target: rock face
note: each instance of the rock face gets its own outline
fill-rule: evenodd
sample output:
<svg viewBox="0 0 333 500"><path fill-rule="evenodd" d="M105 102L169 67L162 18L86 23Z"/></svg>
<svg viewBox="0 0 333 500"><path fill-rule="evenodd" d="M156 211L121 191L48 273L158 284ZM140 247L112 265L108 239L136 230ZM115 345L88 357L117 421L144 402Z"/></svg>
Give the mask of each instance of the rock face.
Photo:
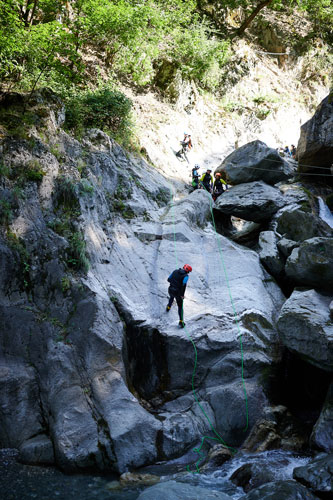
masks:
<svg viewBox="0 0 333 500"><path fill-rule="evenodd" d="M299 247L294 249L287 260L285 268L286 274L294 283L305 286L314 287L329 291L333 288L333 238L316 237L306 240L301 243Z"/></svg>
<svg viewBox="0 0 333 500"><path fill-rule="evenodd" d="M293 474L294 479L308 487L321 498L332 498L333 494L333 454L325 456L319 457L314 460L305 466L296 468L294 469Z"/></svg>
<svg viewBox="0 0 333 500"><path fill-rule="evenodd" d="M316 366L327 371L333 371L333 324L329 316L329 309L330 297L320 294L314 290L307 290L305 291L295 290L283 306L277 323L280 336L283 343L289 349L307 358L307 360Z"/></svg>
<svg viewBox="0 0 333 500"><path fill-rule="evenodd" d="M277 276L281 273L284 268L284 263L279 251L277 244L277 238L273 231L262 231L259 236L259 256L261 261L266 268L273 276Z"/></svg>
<svg viewBox="0 0 333 500"><path fill-rule="evenodd" d="M231 475L230 480L235 484L243 488L245 492L247 492L264 484L269 482L274 481L274 473L267 467L262 464L248 463L250 464L245 464L238 469Z"/></svg>
<svg viewBox="0 0 333 500"><path fill-rule="evenodd" d="M160 483L149 488L139 495L138 500L157 500L155 499L164 500L198 500L204 498L208 500L231 500L231 497L221 492L195 486L175 481L168 481Z"/></svg>
<svg viewBox="0 0 333 500"><path fill-rule="evenodd" d="M320 416L313 429L310 440L312 445L316 448L322 449L328 453L333 453L333 382L329 388L326 399L323 406Z"/></svg>
<svg viewBox="0 0 333 500"><path fill-rule="evenodd" d="M291 481L277 481L268 483L261 486L251 491L245 496L240 498L240 500L311 500L318 500L318 497L312 494L308 489L294 481L290 480Z"/></svg>
<svg viewBox="0 0 333 500"><path fill-rule="evenodd" d="M277 231L288 239L299 242L319 236L328 236L331 232L330 228L317 216L315 214L304 211L297 208L296 209L283 211L280 215L276 217L277 223Z"/></svg>
<svg viewBox="0 0 333 500"><path fill-rule="evenodd" d="M332 163L333 149L333 102L332 95L328 95L321 103L317 109L313 117L301 127L301 133L297 148L299 164L299 171L304 172L321 173L325 172L329 175L329 169ZM311 168L312 165L323 167L323 171Z"/></svg>
<svg viewBox="0 0 333 500"><path fill-rule="evenodd" d="M183 454L214 427L228 445L240 444L245 437L246 411L240 343L242 338L245 386L247 393L250 430L268 402L262 383L262 373L280 360L275 321L284 299L277 285L269 281L256 252L244 248L215 233L209 220L211 202L207 193L198 191L169 203L177 183L170 182L142 160L129 156L113 141L100 131L92 130L79 143L59 128L61 108L56 114L52 108L48 119L54 124L47 144L35 127L30 141L8 135L2 139L0 161L10 167L11 175L1 177L0 192L12 191L20 179L23 194L1 222L0 295L1 334L0 341L0 446L19 447L22 461L51 462L53 448L55 463L67 471L89 468L119 472ZM174 307L166 317L168 275L186 262L193 266L185 301L186 330L177 330L178 317ZM200 360L195 378L201 406L194 399L191 385L194 357L193 340Z"/></svg>
<svg viewBox="0 0 333 500"><path fill-rule="evenodd" d="M218 198L215 208L225 214L232 215L247 220L255 222L260 222L269 220L285 203L283 197L278 190L261 181L248 183L235 186Z"/></svg>
<svg viewBox="0 0 333 500"><path fill-rule="evenodd" d="M269 148L263 141L256 140L241 147L232 152L222 163L216 170L216 172L225 172L229 183L233 185L261 180L268 184L273 185L280 181L285 180L293 176L294 169L285 159L281 157L275 149Z"/></svg>

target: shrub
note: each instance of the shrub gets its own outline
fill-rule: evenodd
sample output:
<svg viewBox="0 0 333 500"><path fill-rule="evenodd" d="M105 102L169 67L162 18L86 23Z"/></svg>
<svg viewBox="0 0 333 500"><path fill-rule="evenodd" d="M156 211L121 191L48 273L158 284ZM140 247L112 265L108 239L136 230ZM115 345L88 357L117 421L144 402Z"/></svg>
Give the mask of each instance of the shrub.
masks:
<svg viewBox="0 0 333 500"><path fill-rule="evenodd" d="M86 256L86 244L82 234L77 231L72 233L68 239L70 245L67 251L68 256L67 261L68 266L77 270L82 270L85 272L87 272L89 268L89 262Z"/></svg>
<svg viewBox="0 0 333 500"><path fill-rule="evenodd" d="M6 200L0 200L0 223L3 224L7 225L11 222L12 216L12 208L10 203Z"/></svg>
<svg viewBox="0 0 333 500"><path fill-rule="evenodd" d="M114 135L129 133L131 124L130 118L132 103L126 96L119 91L111 89L106 84L93 91L89 89L72 95L67 99L66 106L66 117L65 126L78 134L82 134L83 129L88 128L100 128Z"/></svg>
<svg viewBox="0 0 333 500"><path fill-rule="evenodd" d="M78 183L74 181L69 177L62 175L57 178L56 191L56 198L58 206L62 205L65 208L70 210L79 208L78 189Z"/></svg>

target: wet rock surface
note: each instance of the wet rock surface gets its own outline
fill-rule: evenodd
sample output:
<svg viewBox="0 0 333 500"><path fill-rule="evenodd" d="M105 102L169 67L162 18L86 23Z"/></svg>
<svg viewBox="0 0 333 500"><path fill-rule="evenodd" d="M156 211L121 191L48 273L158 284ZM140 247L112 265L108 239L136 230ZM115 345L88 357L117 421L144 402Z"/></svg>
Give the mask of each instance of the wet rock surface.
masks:
<svg viewBox="0 0 333 500"><path fill-rule="evenodd" d="M307 465L303 467L298 467L294 469L293 474L294 479L311 489L316 494L321 498L327 499L332 498L333 494L333 454L329 455L318 457L312 461Z"/></svg>
<svg viewBox="0 0 333 500"><path fill-rule="evenodd" d="M322 409L319 418L314 427L311 436L311 443L313 447L321 449L329 453L333 453L333 383L331 383Z"/></svg>
<svg viewBox="0 0 333 500"><path fill-rule="evenodd" d="M151 487L149 488L139 495L138 500L156 500L157 498L161 500L200 500L204 498L208 500L230 500L231 497L221 492L211 490L208 488L203 488L174 481L168 481Z"/></svg>
<svg viewBox="0 0 333 500"><path fill-rule="evenodd" d="M311 493L308 489L294 481L275 481L263 485L251 491L245 496L240 499L241 500L312 500L318 500L318 497Z"/></svg>

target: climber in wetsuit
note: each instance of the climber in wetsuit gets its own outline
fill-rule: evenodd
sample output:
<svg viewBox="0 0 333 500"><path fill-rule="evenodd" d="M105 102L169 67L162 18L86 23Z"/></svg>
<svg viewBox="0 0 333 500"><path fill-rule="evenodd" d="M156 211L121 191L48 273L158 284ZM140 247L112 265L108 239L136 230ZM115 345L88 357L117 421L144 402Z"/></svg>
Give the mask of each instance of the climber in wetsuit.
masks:
<svg viewBox="0 0 333 500"><path fill-rule="evenodd" d="M175 298L178 306L179 324L180 327L184 328L185 325L183 317L183 301L186 287L189 276L188 276L192 269L190 265L186 264L181 268L177 269L173 271L167 280L170 284L168 291L170 299L166 308L167 313L171 308Z"/></svg>
<svg viewBox="0 0 333 500"><path fill-rule="evenodd" d="M222 177L221 173L217 172L216 174L215 172L215 180L213 184L213 192L212 197L214 201L215 202L218 197L222 194L227 187L227 185L223 178Z"/></svg>

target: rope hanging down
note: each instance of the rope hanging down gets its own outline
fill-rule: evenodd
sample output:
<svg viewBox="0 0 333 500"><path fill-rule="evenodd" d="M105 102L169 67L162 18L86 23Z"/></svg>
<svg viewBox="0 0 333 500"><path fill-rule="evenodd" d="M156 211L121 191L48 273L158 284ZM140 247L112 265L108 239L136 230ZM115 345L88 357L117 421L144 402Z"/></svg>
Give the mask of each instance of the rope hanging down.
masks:
<svg viewBox="0 0 333 500"><path fill-rule="evenodd" d="M196 374L198 357L196 345L195 344L185 325L184 330L193 347L195 355L194 367L193 369L191 383L192 391L194 398L203 414L208 422L212 431L216 437L208 436L202 436L200 446L192 449L193 451L199 455L199 459L195 464L195 471L191 471L187 464L186 470L195 474L200 472L199 465L203 458L202 448L206 439L217 441L219 442L235 453L237 450L226 444L226 443L214 427L204 409L200 403L197 396L194 385L194 379ZM222 251L218 239L212 207L212 201L210 197L210 207L215 235L218 245L220 258L225 276L234 314L240 337L241 353L241 374L246 406L246 425L243 432L246 432L248 428L248 406L246 389L245 385L243 367L244 369L242 339L236 312L232 298L230 286L223 258ZM172 213L173 227L174 250L176 262L176 267L178 267L178 260L176 240L174 207L172 191L170 186L170 197ZM182 310L182 319L184 316Z"/></svg>

